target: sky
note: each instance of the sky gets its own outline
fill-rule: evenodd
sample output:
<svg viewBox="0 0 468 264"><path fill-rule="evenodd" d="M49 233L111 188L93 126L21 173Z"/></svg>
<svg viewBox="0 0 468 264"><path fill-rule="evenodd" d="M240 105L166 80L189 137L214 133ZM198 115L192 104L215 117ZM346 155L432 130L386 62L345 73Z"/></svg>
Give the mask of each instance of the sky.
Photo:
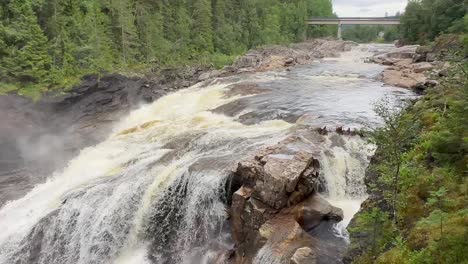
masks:
<svg viewBox="0 0 468 264"><path fill-rule="evenodd" d="M407 4L407 0L333 0L334 12L340 17L384 17L387 11L389 16L394 15L398 11L403 12Z"/></svg>

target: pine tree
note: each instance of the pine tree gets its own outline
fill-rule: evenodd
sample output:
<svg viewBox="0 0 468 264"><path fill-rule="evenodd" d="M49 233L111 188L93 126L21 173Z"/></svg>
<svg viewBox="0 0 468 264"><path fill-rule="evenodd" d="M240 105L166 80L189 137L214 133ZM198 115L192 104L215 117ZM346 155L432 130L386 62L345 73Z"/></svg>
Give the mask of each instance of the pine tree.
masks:
<svg viewBox="0 0 468 264"><path fill-rule="evenodd" d="M86 40L86 49L87 59L85 61L91 68L99 71L110 70L116 62L116 48L113 44L111 33L111 18L101 11L108 6L93 0L87 0L87 14L84 20L84 28L87 30L85 35L89 37Z"/></svg>
<svg viewBox="0 0 468 264"><path fill-rule="evenodd" d="M117 24L115 25L118 36L118 41L120 49L121 55L121 60L124 65L138 61L138 41L137 30L135 24L135 13L134 4L132 0L112 0L112 6Z"/></svg>
<svg viewBox="0 0 468 264"><path fill-rule="evenodd" d="M45 80L51 67L51 59L48 53L48 46L47 39L38 24L36 16L29 1L23 0L11 1L7 7L10 13L10 17L6 18L7 23L3 26L4 47L3 52L7 54L1 58L0 62L2 65L2 76L7 76L7 78L14 78L22 81L35 82Z"/></svg>
<svg viewBox="0 0 468 264"><path fill-rule="evenodd" d="M206 53L210 53L214 51L213 44L212 16L211 5L208 0L194 0L192 8L192 12L193 22L192 26L191 35L192 42L194 49L198 52Z"/></svg>
<svg viewBox="0 0 468 264"><path fill-rule="evenodd" d="M147 64L153 61L160 62L167 54L169 50L169 45L167 41L164 37L164 30L162 8L163 7L154 2L145 0L138 0L136 3L137 21L140 43L141 52Z"/></svg>
<svg viewBox="0 0 468 264"><path fill-rule="evenodd" d="M232 9L228 5L230 1L222 0L214 0L213 17L214 43L215 51L225 54L236 54L240 52L243 48L239 41L240 35L236 33L236 29L238 32L240 28L236 28L236 22L231 19L228 14Z"/></svg>

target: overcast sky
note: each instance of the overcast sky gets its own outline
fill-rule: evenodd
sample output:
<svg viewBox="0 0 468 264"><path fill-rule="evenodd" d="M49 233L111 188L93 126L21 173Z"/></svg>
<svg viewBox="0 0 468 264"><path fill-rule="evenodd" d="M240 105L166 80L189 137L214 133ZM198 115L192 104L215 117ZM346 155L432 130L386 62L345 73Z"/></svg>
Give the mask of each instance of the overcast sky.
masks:
<svg viewBox="0 0 468 264"><path fill-rule="evenodd" d="M407 0L333 0L334 11L338 16L343 17L381 17L385 16L386 11L389 16L394 14L398 11L403 12L407 4Z"/></svg>

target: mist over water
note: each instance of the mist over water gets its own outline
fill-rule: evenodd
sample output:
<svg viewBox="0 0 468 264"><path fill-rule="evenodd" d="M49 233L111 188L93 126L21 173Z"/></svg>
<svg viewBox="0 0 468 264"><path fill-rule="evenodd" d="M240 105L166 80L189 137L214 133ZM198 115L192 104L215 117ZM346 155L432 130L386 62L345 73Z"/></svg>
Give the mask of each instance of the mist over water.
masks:
<svg viewBox="0 0 468 264"><path fill-rule="evenodd" d="M364 59L372 54L373 46L360 46L340 57L294 68L290 70L243 75L207 82L166 96L151 104L143 106L120 121L106 140L94 146L85 149L62 170L56 172L22 198L6 203L0 210L0 263L213 263L222 259L225 251L233 246L230 238L226 201L228 193L226 188L230 173L239 161L263 147L274 144L300 127L312 129L325 126L359 127L378 124L378 119L372 111L372 104L387 95L396 100L412 96L407 90L384 86L375 79L383 68L379 65L363 63ZM346 219L333 229L334 235L346 238L345 228L365 198L364 173L374 149L361 139L341 136L332 133L317 148L326 185L325 195L332 204L344 209ZM245 85L241 92L232 92L241 85ZM257 257L268 259L267 253Z"/></svg>

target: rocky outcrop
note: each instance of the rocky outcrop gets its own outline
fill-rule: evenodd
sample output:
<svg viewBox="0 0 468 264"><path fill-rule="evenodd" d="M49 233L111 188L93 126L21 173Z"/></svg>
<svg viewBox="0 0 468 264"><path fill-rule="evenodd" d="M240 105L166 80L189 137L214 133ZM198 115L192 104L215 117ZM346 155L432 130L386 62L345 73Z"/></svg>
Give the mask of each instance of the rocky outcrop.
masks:
<svg viewBox="0 0 468 264"><path fill-rule="evenodd" d="M326 57L336 57L340 52L349 51L352 47L357 45L356 43L348 41L317 39L306 42L291 45L290 47L280 46L268 46L250 51L245 55L237 59L232 66L225 67L225 70L236 73L258 71L265 71L297 65L309 63L314 60Z"/></svg>
<svg viewBox="0 0 468 264"><path fill-rule="evenodd" d="M320 165L315 153L292 147L301 140L296 137L290 137L279 143L258 152L253 158L245 160L239 163L234 176L242 186L233 194L231 212L232 236L235 242L235 263L268 263L263 261L278 261L274 263L314 263L316 256L315 251L317 240L307 232L326 220L341 221L344 213L339 209L332 206L318 194Z"/></svg>
<svg viewBox="0 0 468 264"><path fill-rule="evenodd" d="M202 69L189 68L185 69L162 71L160 75L151 78L141 77L128 77L116 74L108 75L102 77L91 75L83 77L82 82L66 94L47 94L39 102L34 102L29 99L15 95L0 95L1 127L0 138L0 206L6 201L20 197L37 183L44 181L47 176L54 171L66 165L68 161L78 154L81 149L101 141L109 134L113 126L120 118L139 106L143 103L151 102L172 91L186 87L198 82L198 76L202 73Z"/></svg>
<svg viewBox="0 0 468 264"><path fill-rule="evenodd" d="M443 60L454 50L460 50L462 47L459 36L452 34L446 35L442 35L437 38L432 46L420 46L416 45L408 46L401 46L389 52L383 54L379 54L373 57L371 61L382 65L391 66L382 72L381 77L382 81L386 84L399 87L413 89L417 92L423 93L427 88L436 86L438 84L435 78L446 75L447 71L451 65Z"/></svg>
<svg viewBox="0 0 468 264"><path fill-rule="evenodd" d="M422 93L427 87L433 87L435 82L432 78L432 75L436 75L436 73L447 66L438 62L434 62L433 56L428 54L432 49L428 47L414 46L402 46L404 47L397 48L387 53L377 55L372 60L373 62L388 66L390 66L382 72L381 79L385 84L414 90Z"/></svg>

